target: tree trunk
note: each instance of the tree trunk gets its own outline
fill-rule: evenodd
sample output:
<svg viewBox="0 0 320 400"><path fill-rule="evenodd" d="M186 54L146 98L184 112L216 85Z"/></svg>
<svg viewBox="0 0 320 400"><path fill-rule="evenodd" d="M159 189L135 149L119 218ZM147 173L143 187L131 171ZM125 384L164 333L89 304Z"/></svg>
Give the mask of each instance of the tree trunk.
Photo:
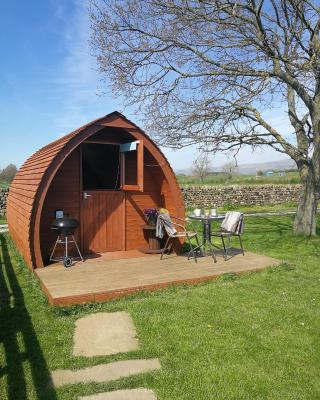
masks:
<svg viewBox="0 0 320 400"><path fill-rule="evenodd" d="M309 236L316 236L316 212L318 200L317 189L312 166L308 167L304 166L301 168L299 168L299 172L302 179L302 187L300 196L298 204L296 216L294 222L294 227L293 229L295 234L301 234Z"/></svg>

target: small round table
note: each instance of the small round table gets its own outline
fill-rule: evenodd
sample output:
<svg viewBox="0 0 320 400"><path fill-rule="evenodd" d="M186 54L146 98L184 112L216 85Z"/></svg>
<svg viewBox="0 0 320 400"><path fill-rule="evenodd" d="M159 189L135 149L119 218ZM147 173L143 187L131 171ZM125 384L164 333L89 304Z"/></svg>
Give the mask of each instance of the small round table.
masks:
<svg viewBox="0 0 320 400"><path fill-rule="evenodd" d="M209 247L214 257L214 247L218 247L212 243L211 238L211 223L212 221L223 220L225 216L225 215L219 215L211 216L213 215L204 216L206 215L197 216L193 214L189 214L188 218L194 221L197 221L202 223L202 242L199 247L201 248L202 246L204 255L206 254L206 248Z"/></svg>
<svg viewBox="0 0 320 400"><path fill-rule="evenodd" d="M157 237L156 236L156 226L152 225L149 225L145 224L147 225L142 225L142 229L145 231L148 241L149 247L139 248L139 252L140 251L146 254L159 254L162 252L161 245L161 239Z"/></svg>

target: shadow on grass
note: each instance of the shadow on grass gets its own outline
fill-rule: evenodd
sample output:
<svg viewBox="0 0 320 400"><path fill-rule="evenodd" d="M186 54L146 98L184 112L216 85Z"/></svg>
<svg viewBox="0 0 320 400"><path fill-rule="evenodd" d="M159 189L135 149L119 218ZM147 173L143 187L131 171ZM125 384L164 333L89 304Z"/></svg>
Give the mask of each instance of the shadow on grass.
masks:
<svg viewBox="0 0 320 400"><path fill-rule="evenodd" d="M255 225L259 225L261 228L261 226L264 222L265 226L265 227L263 231L264 235L266 233L273 233L271 232L277 233L281 235L284 233L292 231L293 224L293 220L289 222L284 222L274 217L266 217L260 216L258 217L247 217L246 220L250 218L249 229L255 231ZM261 231L258 232L261 234Z"/></svg>
<svg viewBox="0 0 320 400"><path fill-rule="evenodd" d="M53 400L57 399L55 392L48 388L48 383L50 374L42 352L29 314L26 307L23 294L16 277L8 249L6 238L0 234L0 323L1 327L0 340L3 344L6 361L6 365L0 367L0 377L7 375L7 400L20 400L29 399L26 387L30 387L30 383L28 384L24 369L29 364L32 377L32 382L36 395L36 399L47 399Z"/></svg>

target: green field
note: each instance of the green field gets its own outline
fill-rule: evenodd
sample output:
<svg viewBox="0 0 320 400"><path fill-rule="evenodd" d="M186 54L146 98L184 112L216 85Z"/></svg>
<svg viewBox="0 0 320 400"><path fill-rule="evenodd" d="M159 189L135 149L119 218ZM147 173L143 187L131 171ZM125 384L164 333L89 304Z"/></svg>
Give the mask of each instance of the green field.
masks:
<svg viewBox="0 0 320 400"><path fill-rule="evenodd" d="M9 183L4 181L0 181L0 189L6 189L8 188L10 184ZM0 225L3 224L7 223L6 222L6 218L2 216L0 216Z"/></svg>
<svg viewBox="0 0 320 400"><path fill-rule="evenodd" d="M287 400L320 399L320 318L319 271L320 238L305 238L291 234L292 217L279 217L247 218L244 239L245 249L275 257L282 261L282 265L256 273L249 273L239 276L228 274L215 281L195 286L181 286L150 293L143 293L124 299L98 304L59 309L50 308L39 287L37 279L29 272L6 235L1 235L0 261L2 266L0 278L0 336L0 399L19 399L72 400L79 396L122 388L144 387L154 389L159 400L219 400L276 399ZM126 310L132 315L138 334L140 345L140 351L115 356L86 358L72 356L72 338L75 320L90 312ZM122 359L141 358L159 357L162 368L156 372L132 377L106 384L91 384L67 386L54 391L48 387L49 371L60 368L79 368Z"/></svg>
<svg viewBox="0 0 320 400"><path fill-rule="evenodd" d="M8 188L10 184L9 183L4 181L0 181L0 189L7 189Z"/></svg>
<svg viewBox="0 0 320 400"><path fill-rule="evenodd" d="M221 173L214 175L210 175L201 182L198 177L179 174L177 176L178 182L182 185L223 185L221 186L230 185L245 185L268 184L296 184L300 182L298 172L292 171L288 172L287 171L285 176L277 176L277 175L270 177L263 176L261 177L257 177L254 175L233 175L231 179L228 179L227 176Z"/></svg>
<svg viewBox="0 0 320 400"><path fill-rule="evenodd" d="M255 205L233 204L224 204L224 206L216 208L218 213L223 213L230 210L239 211L246 213L251 213L272 212L291 211L295 211L298 203L292 202L288 202L288 203L260 205ZM189 207L187 210L188 213L193 211L193 208ZM208 209L211 207L206 207L204 208Z"/></svg>

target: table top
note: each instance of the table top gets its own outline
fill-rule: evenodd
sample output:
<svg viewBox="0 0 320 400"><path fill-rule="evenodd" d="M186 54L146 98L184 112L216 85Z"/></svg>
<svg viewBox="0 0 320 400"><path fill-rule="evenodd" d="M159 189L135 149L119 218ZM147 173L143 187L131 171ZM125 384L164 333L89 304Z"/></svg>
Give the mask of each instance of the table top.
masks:
<svg viewBox="0 0 320 400"><path fill-rule="evenodd" d="M189 214L188 217L188 218L201 221L221 220L226 216L222 214L218 214L214 216L210 215L206 216L207 215L203 215L197 216L193 214Z"/></svg>

